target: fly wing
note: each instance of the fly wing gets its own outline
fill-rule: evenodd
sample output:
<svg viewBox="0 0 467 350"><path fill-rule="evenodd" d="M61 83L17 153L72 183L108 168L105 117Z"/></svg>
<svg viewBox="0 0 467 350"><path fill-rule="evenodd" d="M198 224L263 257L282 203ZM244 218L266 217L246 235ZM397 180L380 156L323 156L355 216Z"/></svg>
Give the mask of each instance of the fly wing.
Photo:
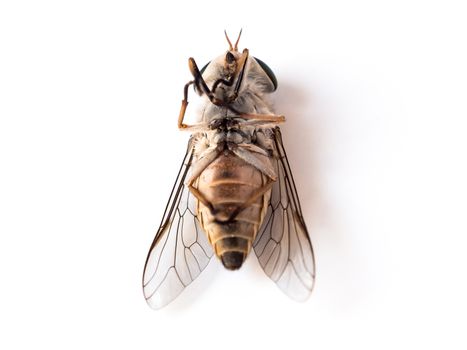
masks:
<svg viewBox="0 0 467 350"><path fill-rule="evenodd" d="M270 201L266 215L254 244L254 250L264 271L280 288L286 294L293 299L303 302L310 294L314 285L315 267L313 249L303 217L294 181L282 141L280 130L277 126L273 131L274 157L273 161L277 175L277 180L272 188Z"/></svg>
<svg viewBox="0 0 467 350"><path fill-rule="evenodd" d="M175 299L201 272L207 265L213 254L212 249L206 237L199 224L196 212L196 200L184 183L190 171L193 159L193 139L190 139L187 151L165 210L161 225L150 248L145 264L143 278L143 292L148 303L152 308L159 309Z"/></svg>

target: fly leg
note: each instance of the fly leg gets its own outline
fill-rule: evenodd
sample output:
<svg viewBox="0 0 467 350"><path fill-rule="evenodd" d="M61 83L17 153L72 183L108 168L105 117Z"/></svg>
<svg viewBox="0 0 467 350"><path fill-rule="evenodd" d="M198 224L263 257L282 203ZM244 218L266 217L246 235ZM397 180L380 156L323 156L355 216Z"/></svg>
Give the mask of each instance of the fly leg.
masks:
<svg viewBox="0 0 467 350"><path fill-rule="evenodd" d="M195 83L195 81L190 81L185 85L184 90L184 98L182 101L181 107L178 119L178 128L181 130L185 130L193 132L202 131L206 130L209 127L208 124L204 123L189 125L188 125L183 122L184 120L185 114L188 104L188 92L189 86Z"/></svg>
<svg viewBox="0 0 467 350"><path fill-rule="evenodd" d="M189 68L194 78L193 82L198 90L209 98L212 103L218 106L225 106L226 104L225 102L215 97L214 93L210 90L201 74L197 65L194 59L195 58L189 58Z"/></svg>
<svg viewBox="0 0 467 350"><path fill-rule="evenodd" d="M210 100L213 104L231 109L229 105L231 101L235 100L238 96L239 91L242 83L249 54L248 49L244 49L238 61L238 73L228 80L219 79L215 82L213 86L212 91L210 90L201 74L195 61L192 57L189 60L189 68L194 78L194 83L197 89L206 95ZM224 101L219 99L215 96L215 92L220 83L229 86L233 85L235 76L237 76L234 91L234 95L230 99L230 101ZM234 112L236 111L232 109Z"/></svg>
<svg viewBox="0 0 467 350"><path fill-rule="evenodd" d="M247 200L236 208L229 217L228 221L232 220L242 211L247 208L257 200L261 196L262 196L269 191L277 180L278 175L271 162L267 151L256 145L252 144L240 144L232 150L234 154L261 172L267 179L266 183L261 187L253 192Z"/></svg>
<svg viewBox="0 0 467 350"><path fill-rule="evenodd" d="M188 104L188 90L190 85L194 84L197 90L206 95L210 100L214 104L218 106L223 106L225 105L224 101L217 99L212 91L210 90L201 74L197 65L193 58L189 58L189 68L195 80L190 81L185 85L184 90L184 98L182 101L179 115L178 120L178 128L182 130L187 130L194 131L194 129L204 129L208 126L204 124L192 125L188 125L183 122ZM215 86L217 89L217 85L221 82L216 82Z"/></svg>
<svg viewBox="0 0 467 350"><path fill-rule="evenodd" d="M200 156L197 162L193 164L192 173L190 179L186 183L186 184L191 193L204 205L209 208L211 212L215 212L213 206L197 188L193 186L195 182L203 171L217 158L220 152L218 148L209 148L204 151Z"/></svg>
<svg viewBox="0 0 467 350"><path fill-rule="evenodd" d="M242 54L238 61L237 66L237 70L236 74L232 75L229 80L222 79L222 78L215 81L212 88L212 93L214 94L220 84L222 84L229 87L233 86L236 77L238 77L235 86L234 91L234 95L230 97L230 101L235 100L238 96L239 91L243 80L244 74L249 53L248 49L244 49Z"/></svg>
<svg viewBox="0 0 467 350"><path fill-rule="evenodd" d="M188 125L183 122L188 103L188 89L190 85L194 84L197 90L206 95L213 104L219 106L228 108L238 114L238 112L229 106L229 102L224 101L219 99L215 96L215 92L220 84L231 86L233 85L235 76L228 80L220 79L214 83L212 91L210 90L201 74L194 58L189 58L189 69L194 78L194 80L188 82L184 88L184 98L182 101L181 107L178 119L178 128L184 130L205 129L206 125L202 124L194 125ZM240 57L238 66L240 69L237 76L238 76L235 86L234 92L234 96L232 96L231 100L235 100L237 98L243 78L249 53L247 49L245 49Z"/></svg>
<svg viewBox="0 0 467 350"><path fill-rule="evenodd" d="M238 74L238 78L235 87L233 99L234 101L238 96L238 95L243 79L247 61L249 54L249 53L248 49L244 49L242 53L242 56L240 57L238 66L241 67L241 68Z"/></svg>
<svg viewBox="0 0 467 350"><path fill-rule="evenodd" d="M285 116L281 115L269 115L259 114L241 113L238 117L249 121L246 123L251 125L256 124L269 124L267 123L279 124L285 122Z"/></svg>
<svg viewBox="0 0 467 350"><path fill-rule="evenodd" d="M198 200L200 202L208 208L211 212L212 213L214 212L214 208L213 206L198 189L193 186L193 182L197 179L195 178L191 183L187 184L188 188L190 191Z"/></svg>
<svg viewBox="0 0 467 350"><path fill-rule="evenodd" d="M192 127L188 125L183 123L184 118L185 114L188 104L188 87L194 83L194 81L190 81L185 85L184 90L184 98L182 101L181 107L178 119L178 128L181 129L187 129Z"/></svg>

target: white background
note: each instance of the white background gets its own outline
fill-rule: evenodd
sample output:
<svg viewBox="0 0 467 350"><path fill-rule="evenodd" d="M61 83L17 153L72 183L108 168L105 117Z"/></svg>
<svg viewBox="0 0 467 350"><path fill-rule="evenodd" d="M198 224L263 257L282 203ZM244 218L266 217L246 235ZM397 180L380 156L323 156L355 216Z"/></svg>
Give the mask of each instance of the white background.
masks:
<svg viewBox="0 0 467 350"><path fill-rule="evenodd" d="M268 1L164 2L158 1L2 1L0 8L0 320L1 349L151 349L184 348L220 349L269 348L296 349L404 349L427 348L466 349L467 300L466 149L467 88L466 13L461 1ZM194 56L201 65L225 51L224 28L234 37L243 26L241 45L271 66L280 81L275 100L277 112L287 115L284 138L316 252L318 281L312 297L305 304L291 302L262 272L252 254L240 272L228 272L214 259L202 275L176 301L161 311L152 311L144 301L140 285L144 261L184 153L188 135L177 130L176 123L184 83L190 79L186 58Z"/></svg>

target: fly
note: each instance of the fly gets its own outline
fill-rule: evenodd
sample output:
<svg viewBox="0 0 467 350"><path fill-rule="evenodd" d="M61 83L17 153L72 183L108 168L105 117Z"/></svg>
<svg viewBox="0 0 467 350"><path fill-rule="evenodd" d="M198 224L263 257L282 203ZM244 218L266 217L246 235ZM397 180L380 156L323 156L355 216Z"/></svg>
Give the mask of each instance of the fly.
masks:
<svg viewBox="0 0 467 350"><path fill-rule="evenodd" d="M241 31L234 46L225 34L230 48L225 53L209 62L200 71L193 57L189 59L189 69L194 79L186 83L178 123L179 129L192 132L186 153L170 197L159 229L150 248L145 265L143 277L143 289L145 297L150 306L156 309L163 307L180 294L205 268L214 254L218 257L224 267L230 270L239 269L253 248L264 271L287 295L296 300L305 300L313 288L315 273L313 249L303 217L296 189L283 144L279 125L285 121L285 116L275 114L267 97L277 89L277 80L271 69L262 61L250 55L248 49L239 52L238 47ZM190 125L183 123L188 103L188 92L191 84L204 101L196 124Z"/></svg>

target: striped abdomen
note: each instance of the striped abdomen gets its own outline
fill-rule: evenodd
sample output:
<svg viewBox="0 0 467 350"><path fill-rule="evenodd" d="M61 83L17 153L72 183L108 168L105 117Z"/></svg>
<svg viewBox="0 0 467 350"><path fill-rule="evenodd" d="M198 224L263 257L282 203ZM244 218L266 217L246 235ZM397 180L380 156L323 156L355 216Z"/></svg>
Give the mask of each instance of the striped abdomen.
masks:
<svg viewBox="0 0 467 350"><path fill-rule="evenodd" d="M266 212L270 194L270 190L245 207L246 203L266 184L267 178L257 169L232 153L222 154L203 171L197 180L197 189L206 201L208 205L198 202L199 221L215 251L225 267L229 269L236 269L240 268L250 250Z"/></svg>

